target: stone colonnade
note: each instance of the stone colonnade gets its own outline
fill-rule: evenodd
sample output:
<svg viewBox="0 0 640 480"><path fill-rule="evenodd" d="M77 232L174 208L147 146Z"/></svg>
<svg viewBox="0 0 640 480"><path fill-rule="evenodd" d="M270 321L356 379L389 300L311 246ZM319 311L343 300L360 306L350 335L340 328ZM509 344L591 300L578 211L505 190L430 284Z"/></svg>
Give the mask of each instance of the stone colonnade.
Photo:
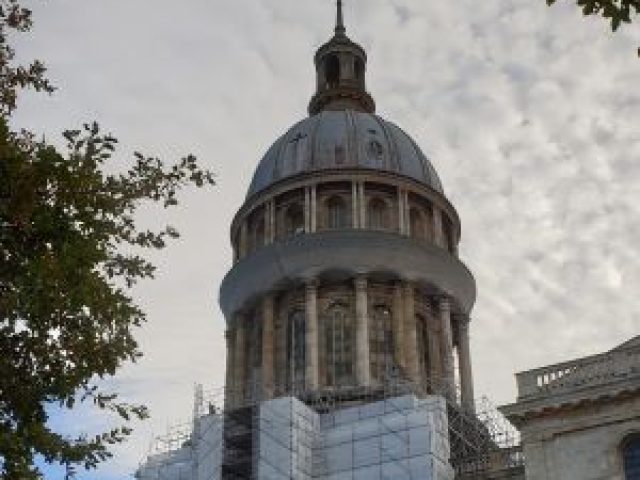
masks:
<svg viewBox="0 0 640 480"><path fill-rule="evenodd" d="M351 185L351 195L352 229L366 229L368 224L367 213L367 198L364 180L352 180ZM304 233L315 233L318 229L318 220L319 214L317 190L319 184L312 184L304 187ZM397 233L406 236L410 236L411 232L409 190L398 185L397 190ZM275 197L270 197L262 203L264 215L264 224L265 228L264 243L268 245L276 241L277 235L277 203ZM439 207L432 203L431 218L434 244L442 248L448 248L444 227L443 210ZM249 254L249 214L243 218L239 228L239 233L236 259L243 258Z"/></svg>
<svg viewBox="0 0 640 480"><path fill-rule="evenodd" d="M447 396L453 401L457 400L454 344L457 344L458 366L458 376L460 384L460 403L467 411L474 412L474 393L469 338L469 318L462 315L452 316L450 300L447 296L438 296L431 299L434 318L439 334L429 336L427 345L429 370L426 374L434 390ZM394 360L406 380L418 385L425 381L421 374L418 343L425 340L418 338L416 307L416 287L410 282L395 282L392 300L392 349ZM250 318L238 313L231 322L227 331L227 384L230 388L229 399L232 404L240 404L248 393L247 364L247 338ZM369 335L371 324L368 309L368 280L365 275L354 278L355 304L355 343L354 374L356 386L372 386ZM319 371L319 343L318 284L316 280L310 280L305 285L306 336L305 343L305 390L311 392L322 388ZM259 310L262 323L260 395L270 398L277 394L275 351L275 303L274 294L270 293L263 296ZM458 335L454 342L454 331Z"/></svg>

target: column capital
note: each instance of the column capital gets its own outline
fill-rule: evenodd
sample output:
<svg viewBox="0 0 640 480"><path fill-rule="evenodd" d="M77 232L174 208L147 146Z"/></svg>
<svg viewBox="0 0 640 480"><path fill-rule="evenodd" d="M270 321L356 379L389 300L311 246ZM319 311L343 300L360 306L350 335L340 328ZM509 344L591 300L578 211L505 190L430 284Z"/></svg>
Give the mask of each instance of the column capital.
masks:
<svg viewBox="0 0 640 480"><path fill-rule="evenodd" d="M235 330L240 329L238 328L243 328L246 321L246 314L243 312L237 312L233 317L232 321L230 323L229 328Z"/></svg>
<svg viewBox="0 0 640 480"><path fill-rule="evenodd" d="M273 300L275 293L275 292L270 290L263 294L263 300Z"/></svg>
<svg viewBox="0 0 640 480"><path fill-rule="evenodd" d="M355 286L357 290L362 290L366 289L368 284L368 280L367 276L363 274L358 274L360 275L356 275L354 282L355 282Z"/></svg>
<svg viewBox="0 0 640 480"><path fill-rule="evenodd" d="M316 278L310 278L305 280L305 290L308 292L317 290L319 283L318 279Z"/></svg>
<svg viewBox="0 0 640 480"><path fill-rule="evenodd" d="M471 321L470 315L461 313L462 314L457 314L453 315L453 318L457 321L460 328L468 329Z"/></svg>
<svg viewBox="0 0 640 480"><path fill-rule="evenodd" d="M441 311L445 311L451 312L451 301L449 297L445 295L438 295L434 298L437 303L440 310Z"/></svg>
<svg viewBox="0 0 640 480"><path fill-rule="evenodd" d="M412 281L407 280L402 282L402 288L403 288L405 292L409 292L414 293L415 289L415 283Z"/></svg>

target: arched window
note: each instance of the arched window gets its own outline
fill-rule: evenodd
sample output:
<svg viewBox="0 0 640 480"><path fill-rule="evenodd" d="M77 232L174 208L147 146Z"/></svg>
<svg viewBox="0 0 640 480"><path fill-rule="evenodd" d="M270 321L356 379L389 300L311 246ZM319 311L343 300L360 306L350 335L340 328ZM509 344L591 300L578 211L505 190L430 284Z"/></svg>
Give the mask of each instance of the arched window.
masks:
<svg viewBox="0 0 640 480"><path fill-rule="evenodd" d="M288 319L287 332L287 366L288 368L287 383L290 389L294 391L303 391L305 386L306 360L306 317L303 310L298 309L291 312Z"/></svg>
<svg viewBox="0 0 640 480"><path fill-rule="evenodd" d="M327 83L327 87L330 88L336 87L339 83L340 75L340 65L339 58L335 55L330 55L327 59L325 65L325 75Z"/></svg>
<svg viewBox="0 0 640 480"><path fill-rule="evenodd" d="M390 308L385 305L374 306L370 331L370 350L371 370L372 378L376 381L381 383L391 375L394 364L393 357L392 314Z"/></svg>
<svg viewBox="0 0 640 480"><path fill-rule="evenodd" d="M409 213L410 221L410 234L412 238L421 239L425 239L425 226L424 217L422 213L416 208L411 208Z"/></svg>
<svg viewBox="0 0 640 480"><path fill-rule="evenodd" d="M327 200L326 204L327 218L326 226L330 229L339 229L347 227L347 211L345 201L341 197L335 196Z"/></svg>
<svg viewBox="0 0 640 480"><path fill-rule="evenodd" d="M379 198L374 198L369 202L367 215L368 219L368 225L370 229L377 230L383 230L388 228L387 213L388 209L385 201Z"/></svg>
<svg viewBox="0 0 640 480"><path fill-rule="evenodd" d="M292 236L304 233L304 210L301 204L296 203L288 207L286 212L285 219L285 228L286 236Z"/></svg>
<svg viewBox="0 0 640 480"><path fill-rule="evenodd" d="M353 361L354 357L353 338L353 321L346 306L340 303L336 303L329 307L324 318L325 334L327 381L327 386L348 386L353 384Z"/></svg>
<svg viewBox="0 0 640 480"><path fill-rule="evenodd" d="M640 480L640 434L631 437L623 443L623 452L625 480Z"/></svg>
<svg viewBox="0 0 640 480"><path fill-rule="evenodd" d="M422 315L416 315L416 335L418 351L418 357L420 372L420 378L424 381L430 378L429 371L429 336L426 318Z"/></svg>

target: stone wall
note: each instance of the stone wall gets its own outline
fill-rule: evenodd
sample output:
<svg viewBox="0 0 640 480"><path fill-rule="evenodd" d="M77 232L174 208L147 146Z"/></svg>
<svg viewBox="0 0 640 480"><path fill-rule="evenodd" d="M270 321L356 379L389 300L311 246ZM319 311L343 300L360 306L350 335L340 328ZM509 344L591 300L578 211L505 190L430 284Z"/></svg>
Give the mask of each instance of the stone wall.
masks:
<svg viewBox="0 0 640 480"><path fill-rule="evenodd" d="M626 436L634 432L640 432L640 397L636 393L635 397L602 403L593 403L581 406L568 411L531 421L522 431L524 450L526 461L526 480L624 480L621 445Z"/></svg>

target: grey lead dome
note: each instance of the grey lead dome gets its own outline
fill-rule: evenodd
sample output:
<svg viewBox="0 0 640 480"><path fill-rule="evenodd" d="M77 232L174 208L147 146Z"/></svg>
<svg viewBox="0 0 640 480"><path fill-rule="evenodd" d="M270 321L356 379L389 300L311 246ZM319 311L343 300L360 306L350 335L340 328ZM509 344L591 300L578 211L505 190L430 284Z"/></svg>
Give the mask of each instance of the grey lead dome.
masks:
<svg viewBox="0 0 640 480"><path fill-rule="evenodd" d="M325 111L303 120L295 125L275 142L260 162L254 174L247 196L249 197L284 179L298 175L325 170L354 169L367 169L390 172L412 178L443 194L443 188L437 173L428 159L409 135L395 125L373 114L358 112L351 110Z"/></svg>

